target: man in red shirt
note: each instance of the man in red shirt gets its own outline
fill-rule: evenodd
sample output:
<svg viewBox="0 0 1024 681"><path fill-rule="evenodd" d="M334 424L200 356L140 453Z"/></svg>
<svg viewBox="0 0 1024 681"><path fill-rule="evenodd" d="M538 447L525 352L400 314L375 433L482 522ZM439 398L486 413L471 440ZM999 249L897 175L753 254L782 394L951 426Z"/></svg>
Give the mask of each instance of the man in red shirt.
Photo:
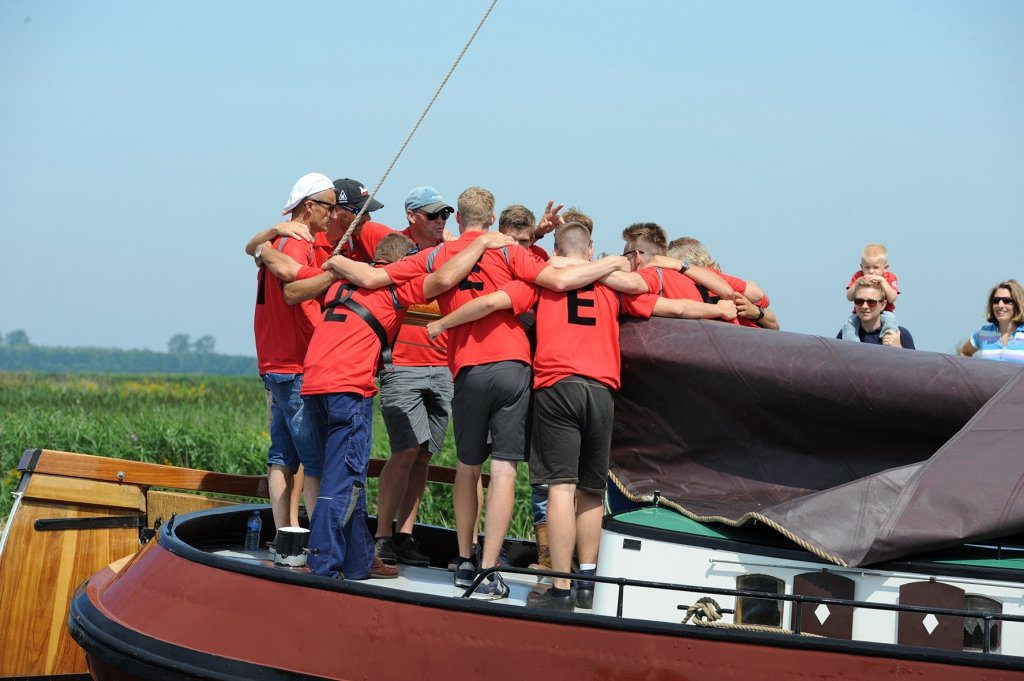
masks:
<svg viewBox="0 0 1024 681"><path fill-rule="evenodd" d="M455 507L460 557L455 574L456 587L470 586L479 568L472 552L478 501L477 486L483 462L491 455L491 480L488 492L484 548L479 567L488 568L496 565L513 507L516 463L524 459L526 436L523 424L529 400L531 356L525 333L512 313L496 313L449 333L449 365L455 378L455 395L452 403L458 459L455 487ZM457 286L437 297L442 312L446 314L465 302L495 290L514 278L561 290L575 289L615 270L626 270L628 265L622 257L613 256L594 262L561 269L550 268L538 257L521 248L507 248L500 251L487 251L472 272ZM407 281L435 269L483 236L495 220L493 195L484 188L472 187L460 194L457 216L461 237L377 270L345 258L333 258L325 264L360 286L375 287ZM499 574L494 573L473 592L474 598L505 598L510 591Z"/></svg>
<svg viewBox="0 0 1024 681"><path fill-rule="evenodd" d="M336 282L327 291L325 315L313 334L305 360L305 378L302 393L316 451L323 453L323 473L320 492L311 520L309 567L315 574L336 577L341 574L350 579L397 576L397 567L375 563L374 545L366 524L365 478L370 454L373 396L377 391L374 380L408 305L422 303L463 279L486 249L509 243L502 235L492 235L477 241L434 273L410 279L402 284L366 291L346 282ZM413 242L403 235L393 234L382 239L374 254L378 264L398 261L414 247Z"/></svg>
<svg viewBox="0 0 1024 681"><path fill-rule="evenodd" d="M270 447L268 451L268 487L276 527L298 526L297 507L290 507L295 474L301 461L310 455L311 445L300 398L303 375L303 359L319 313L319 306L313 302L290 306L284 297L283 282L265 268L259 268L254 327L259 370L267 390L271 395ZM291 221L300 224L311 233L322 232L335 205L334 187L327 177L317 172L302 176L294 186L283 212L291 214ZM302 239L278 236L270 246L272 251L296 264L314 264L312 244Z"/></svg>
<svg viewBox="0 0 1024 681"><path fill-rule="evenodd" d="M451 413L451 402L454 390L452 377L447 361L447 336L429 339L423 325L407 323L400 326L394 347L392 370L380 374L381 414L388 432L391 454L381 473L377 503L378 521L375 543L377 555L385 564L393 565L397 563L425 566L430 562L411 534L426 485L430 457L441 451ZM431 249L443 241L446 233L445 222L455 211L433 187L424 186L412 189L404 201L408 226L401 233L412 239L417 250ZM392 526L392 519L396 519L397 533Z"/></svg>
<svg viewBox="0 0 1024 681"><path fill-rule="evenodd" d="M693 300L670 300L652 295L622 296L601 282L564 293L538 289L513 280L496 292L471 301L427 328L429 333L438 333L478 319L499 310L520 311L536 307L537 346L534 358L534 412L530 469L531 484L548 484L548 535L553 570L570 573L573 548L577 549L582 572L595 574L613 418L613 393L620 385L619 315L625 313L646 318L652 315L706 318L735 315L731 305L716 306ZM555 252L560 257L589 260L594 247L588 230L580 223L567 223L555 231ZM548 609L571 611L573 607L569 580L556 578L550 591L529 597L528 605ZM580 607L591 608L594 582L577 583L577 602Z"/></svg>
<svg viewBox="0 0 1024 681"><path fill-rule="evenodd" d="M769 309L770 301L761 288L754 282L723 273L719 265L710 255L705 245L697 239L689 237L674 239L669 245L667 257L657 261L668 268L681 267L686 265L704 267L720 275L733 289L733 300L738 308L737 324L748 327L778 330L780 326L773 310ZM701 288L702 296L711 303L721 295Z"/></svg>
<svg viewBox="0 0 1024 681"><path fill-rule="evenodd" d="M319 318L322 294L337 278L323 271L321 265L328 259L357 214L370 199L363 184L350 178L333 181L334 197L343 197L345 203L335 205L329 210L325 224L310 229L305 223L292 219L278 224L255 235L246 246L246 250L266 271L280 282L285 303L312 311L313 318ZM322 471L319 458L313 458L300 447L299 456L303 465L302 490L308 513L313 513L318 494ZM384 206L375 200L369 204L353 242L361 249L374 249L382 237L393 232L387 227L366 221L367 214ZM292 492L291 514L297 519L298 509L298 493ZM267 239L275 239L274 243L288 243L289 254L278 250Z"/></svg>

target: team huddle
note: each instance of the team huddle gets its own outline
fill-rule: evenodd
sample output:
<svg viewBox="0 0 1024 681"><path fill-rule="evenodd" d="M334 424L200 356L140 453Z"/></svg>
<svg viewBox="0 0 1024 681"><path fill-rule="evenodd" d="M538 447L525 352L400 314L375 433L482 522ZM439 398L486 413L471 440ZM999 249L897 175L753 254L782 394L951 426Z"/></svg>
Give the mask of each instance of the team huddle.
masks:
<svg viewBox="0 0 1024 681"><path fill-rule="evenodd" d="M765 295L755 283L721 273L700 242L682 238L670 244L663 229L654 223L637 223L624 230L624 254L593 259L592 222L583 212L549 204L539 223L525 206L509 206L496 219L494 195L479 186L464 190L453 208L432 187L415 188L404 201L409 226L398 232L367 218L381 207L359 182L312 173L298 180L283 211L290 219L255 235L246 248L259 264L255 327L259 368L269 394L271 445L268 460L271 500L276 526L298 525L298 471L310 521L310 570L319 575L352 579L395 577L400 564L428 564L412 533L431 456L440 450L451 415L457 455L454 502L459 555L453 562L455 586L470 587L480 570L502 565L502 546L514 506L517 463L528 459L542 565L560 571L588 575L595 574L608 469L614 394L620 384L619 321L621 316L709 319L771 329L779 327ZM370 456L373 401L378 387L392 453L381 473L376 538L367 526L366 479ZM555 610L591 607L593 581L555 579L549 591L531 595L529 606ZM472 593L475 598L504 599L510 592L499 572L493 572ZM402 323L409 309L434 301L442 317L426 324ZM476 547L481 506L481 469L491 458L483 545ZM553 256L536 242L553 232ZM453 214L459 227L457 238L444 227Z"/></svg>

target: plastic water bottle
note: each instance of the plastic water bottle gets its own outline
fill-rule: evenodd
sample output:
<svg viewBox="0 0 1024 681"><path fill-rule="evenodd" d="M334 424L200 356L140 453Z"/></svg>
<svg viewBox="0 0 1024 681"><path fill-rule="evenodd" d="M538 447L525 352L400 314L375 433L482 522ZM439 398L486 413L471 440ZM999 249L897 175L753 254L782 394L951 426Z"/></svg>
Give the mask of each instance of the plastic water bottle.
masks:
<svg viewBox="0 0 1024 681"><path fill-rule="evenodd" d="M245 551L257 551L260 547L261 528L262 524L259 512L254 511L248 521L244 544Z"/></svg>

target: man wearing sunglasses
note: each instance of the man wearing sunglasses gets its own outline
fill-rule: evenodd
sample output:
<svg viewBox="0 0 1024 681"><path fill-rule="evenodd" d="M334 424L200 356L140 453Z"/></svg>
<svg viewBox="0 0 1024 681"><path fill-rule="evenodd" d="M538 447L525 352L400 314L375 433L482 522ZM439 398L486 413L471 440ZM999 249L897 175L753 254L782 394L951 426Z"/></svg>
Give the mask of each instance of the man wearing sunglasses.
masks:
<svg viewBox="0 0 1024 681"><path fill-rule="evenodd" d="M447 334L431 340L422 325L402 324L393 347L393 368L380 374L381 412L389 437L391 456L381 472L378 499L378 522L375 540L376 556L386 565L404 564L426 566L430 562L411 534L426 485L430 458L441 451L450 417L453 392L453 380L448 364ZM415 243L412 252L432 249L451 235L444 226L454 210L434 187L424 186L412 189L404 201L408 226L401 232Z"/></svg>
<svg viewBox="0 0 1024 681"><path fill-rule="evenodd" d="M270 398L270 447L268 453L268 487L276 527L297 526L298 522L297 495L292 503L295 475L301 462L307 468L315 468L312 443L305 423L300 394L303 376L303 361L313 330L320 315L319 305L314 302L293 305L285 300L283 282L265 267L259 269L254 322L255 337L259 369ZM289 222L310 233L323 231L334 208L335 194L331 180L319 173L310 173L298 179L282 212L291 216ZM307 240L274 235L273 242L261 247L298 268L302 262L308 265L315 263L313 245ZM306 488L308 503L315 499Z"/></svg>
<svg viewBox="0 0 1024 681"><path fill-rule="evenodd" d="M905 327L899 326L897 331L889 330L883 333L881 315L885 308L886 300L885 292L873 278L863 277L855 281L853 298L855 314L857 318L856 329L860 342L910 349L916 349L912 335ZM840 331L835 338L842 338L844 332Z"/></svg>

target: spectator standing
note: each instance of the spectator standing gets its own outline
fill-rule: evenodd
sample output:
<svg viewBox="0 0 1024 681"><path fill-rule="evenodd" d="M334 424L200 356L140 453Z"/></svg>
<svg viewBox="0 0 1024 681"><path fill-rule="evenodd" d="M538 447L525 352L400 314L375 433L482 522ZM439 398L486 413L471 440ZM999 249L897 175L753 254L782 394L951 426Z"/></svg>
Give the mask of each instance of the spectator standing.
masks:
<svg viewBox="0 0 1024 681"><path fill-rule="evenodd" d="M860 342L910 349L915 349L914 341L910 332L904 326L898 326L896 330L883 328L881 316L885 306L886 297L882 285L878 283L878 277L862 277L853 284L854 295L853 300L856 312L855 331ZM835 338L844 338L842 329Z"/></svg>
<svg viewBox="0 0 1024 681"><path fill-rule="evenodd" d="M1018 281L1011 279L999 283L993 287L989 295L986 310L986 322L960 349L959 354L963 356L978 356L984 359L1024 363L1024 290Z"/></svg>
<svg viewBox="0 0 1024 681"><path fill-rule="evenodd" d="M854 286L859 279L866 277L881 288L885 296L885 306L881 315L882 333L898 330L898 322L894 312L896 299L899 294L898 278L889 268L887 248L883 245L876 242L865 246L862 250L860 268L852 276L847 286L847 300L854 301ZM844 325L841 335L844 339L854 341L859 340L857 332L857 311L855 310Z"/></svg>

